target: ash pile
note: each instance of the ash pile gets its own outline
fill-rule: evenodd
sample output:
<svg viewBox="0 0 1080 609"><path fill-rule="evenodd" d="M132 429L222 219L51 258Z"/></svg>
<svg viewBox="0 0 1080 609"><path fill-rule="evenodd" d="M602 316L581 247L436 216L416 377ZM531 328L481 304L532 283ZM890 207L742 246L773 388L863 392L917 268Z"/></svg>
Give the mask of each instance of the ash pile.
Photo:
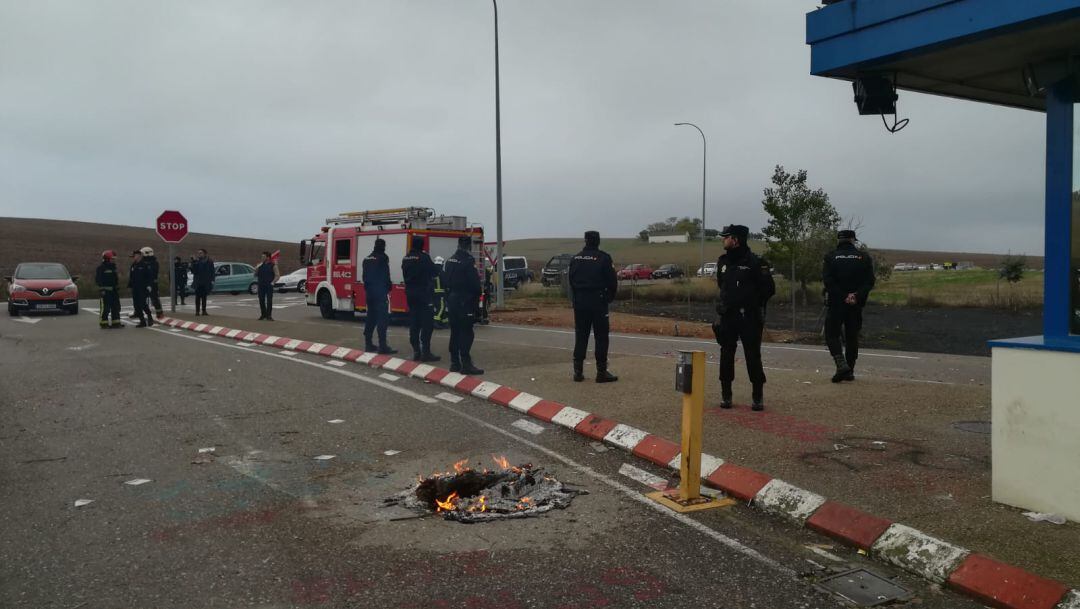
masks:
<svg viewBox="0 0 1080 609"><path fill-rule="evenodd" d="M423 512L441 514L445 519L466 523L473 523L504 519L525 518L568 507L576 495L587 494L584 490L571 488L531 464L511 466L505 457L493 457L498 469L475 469L466 465L467 459L455 463L452 472L437 473L425 478L419 478L416 486L385 500L387 505L397 505Z"/></svg>

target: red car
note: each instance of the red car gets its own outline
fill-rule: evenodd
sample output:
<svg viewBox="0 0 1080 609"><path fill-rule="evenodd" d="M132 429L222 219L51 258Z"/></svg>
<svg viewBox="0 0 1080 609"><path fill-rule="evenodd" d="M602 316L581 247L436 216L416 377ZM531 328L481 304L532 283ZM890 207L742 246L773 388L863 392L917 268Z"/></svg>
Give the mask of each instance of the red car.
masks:
<svg viewBox="0 0 1080 609"><path fill-rule="evenodd" d="M647 265L641 264L631 264L618 271L617 276L619 280L644 280L652 278L653 269Z"/></svg>
<svg viewBox="0 0 1080 609"><path fill-rule="evenodd" d="M75 283L78 277L72 277L64 265L58 263L33 262L18 264L12 277L4 277L8 282L8 315L15 316L21 312L40 311L65 311L71 314L79 313L78 296L78 289Z"/></svg>

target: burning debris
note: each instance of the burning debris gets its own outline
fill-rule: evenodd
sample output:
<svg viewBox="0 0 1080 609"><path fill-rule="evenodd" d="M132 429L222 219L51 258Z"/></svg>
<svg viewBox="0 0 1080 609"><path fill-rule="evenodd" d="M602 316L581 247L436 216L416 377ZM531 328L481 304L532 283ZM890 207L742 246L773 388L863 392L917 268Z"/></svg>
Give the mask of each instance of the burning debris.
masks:
<svg viewBox="0 0 1080 609"><path fill-rule="evenodd" d="M511 466L506 458L492 456L499 469L474 469L467 466L467 458L454 464L454 471L434 474L426 478L419 478L415 487L386 500L386 504L398 504L408 508L441 514L447 519L467 523L481 522L498 519L527 517L542 514L554 508L565 509L575 496L587 492L568 488L556 479L530 464Z"/></svg>

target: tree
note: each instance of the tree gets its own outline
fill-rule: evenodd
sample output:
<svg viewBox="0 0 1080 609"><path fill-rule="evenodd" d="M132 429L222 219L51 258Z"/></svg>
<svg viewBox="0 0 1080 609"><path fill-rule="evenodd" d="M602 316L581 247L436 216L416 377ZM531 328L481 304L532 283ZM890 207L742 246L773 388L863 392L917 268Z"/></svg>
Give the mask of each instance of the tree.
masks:
<svg viewBox="0 0 1080 609"><path fill-rule="evenodd" d="M768 245L770 259L779 271L786 274L793 284L797 281L801 284L804 302L807 282L821 279L822 256L833 246L840 219L827 194L820 187L812 191L807 182L807 170L799 170L794 174L787 173L782 166L776 165L771 181L772 186L763 190L763 208L769 216L768 224L761 230ZM795 323L795 290L792 289L793 327Z"/></svg>
<svg viewBox="0 0 1080 609"><path fill-rule="evenodd" d="M1007 281L1009 286L1009 301L1008 306L1013 309L1012 285L1018 282L1023 278L1026 261L1025 256L1013 256L1010 251L1001 261L998 268L999 280L1003 279Z"/></svg>
<svg viewBox="0 0 1080 609"><path fill-rule="evenodd" d="M666 220L649 224L644 231L639 232L639 238L647 240L649 234L675 233L688 233L692 236L699 235L701 228L701 218L696 218L684 217L680 218L676 217L669 217Z"/></svg>

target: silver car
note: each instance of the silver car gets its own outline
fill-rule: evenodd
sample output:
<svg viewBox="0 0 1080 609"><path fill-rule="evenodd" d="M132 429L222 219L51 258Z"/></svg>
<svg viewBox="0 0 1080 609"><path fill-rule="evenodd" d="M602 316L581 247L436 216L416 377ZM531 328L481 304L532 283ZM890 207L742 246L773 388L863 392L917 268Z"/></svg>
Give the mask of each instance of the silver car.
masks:
<svg viewBox="0 0 1080 609"><path fill-rule="evenodd" d="M280 277L279 281L274 284L274 288L279 292L296 291L302 293L305 291L307 275L307 268L303 267L288 274Z"/></svg>

